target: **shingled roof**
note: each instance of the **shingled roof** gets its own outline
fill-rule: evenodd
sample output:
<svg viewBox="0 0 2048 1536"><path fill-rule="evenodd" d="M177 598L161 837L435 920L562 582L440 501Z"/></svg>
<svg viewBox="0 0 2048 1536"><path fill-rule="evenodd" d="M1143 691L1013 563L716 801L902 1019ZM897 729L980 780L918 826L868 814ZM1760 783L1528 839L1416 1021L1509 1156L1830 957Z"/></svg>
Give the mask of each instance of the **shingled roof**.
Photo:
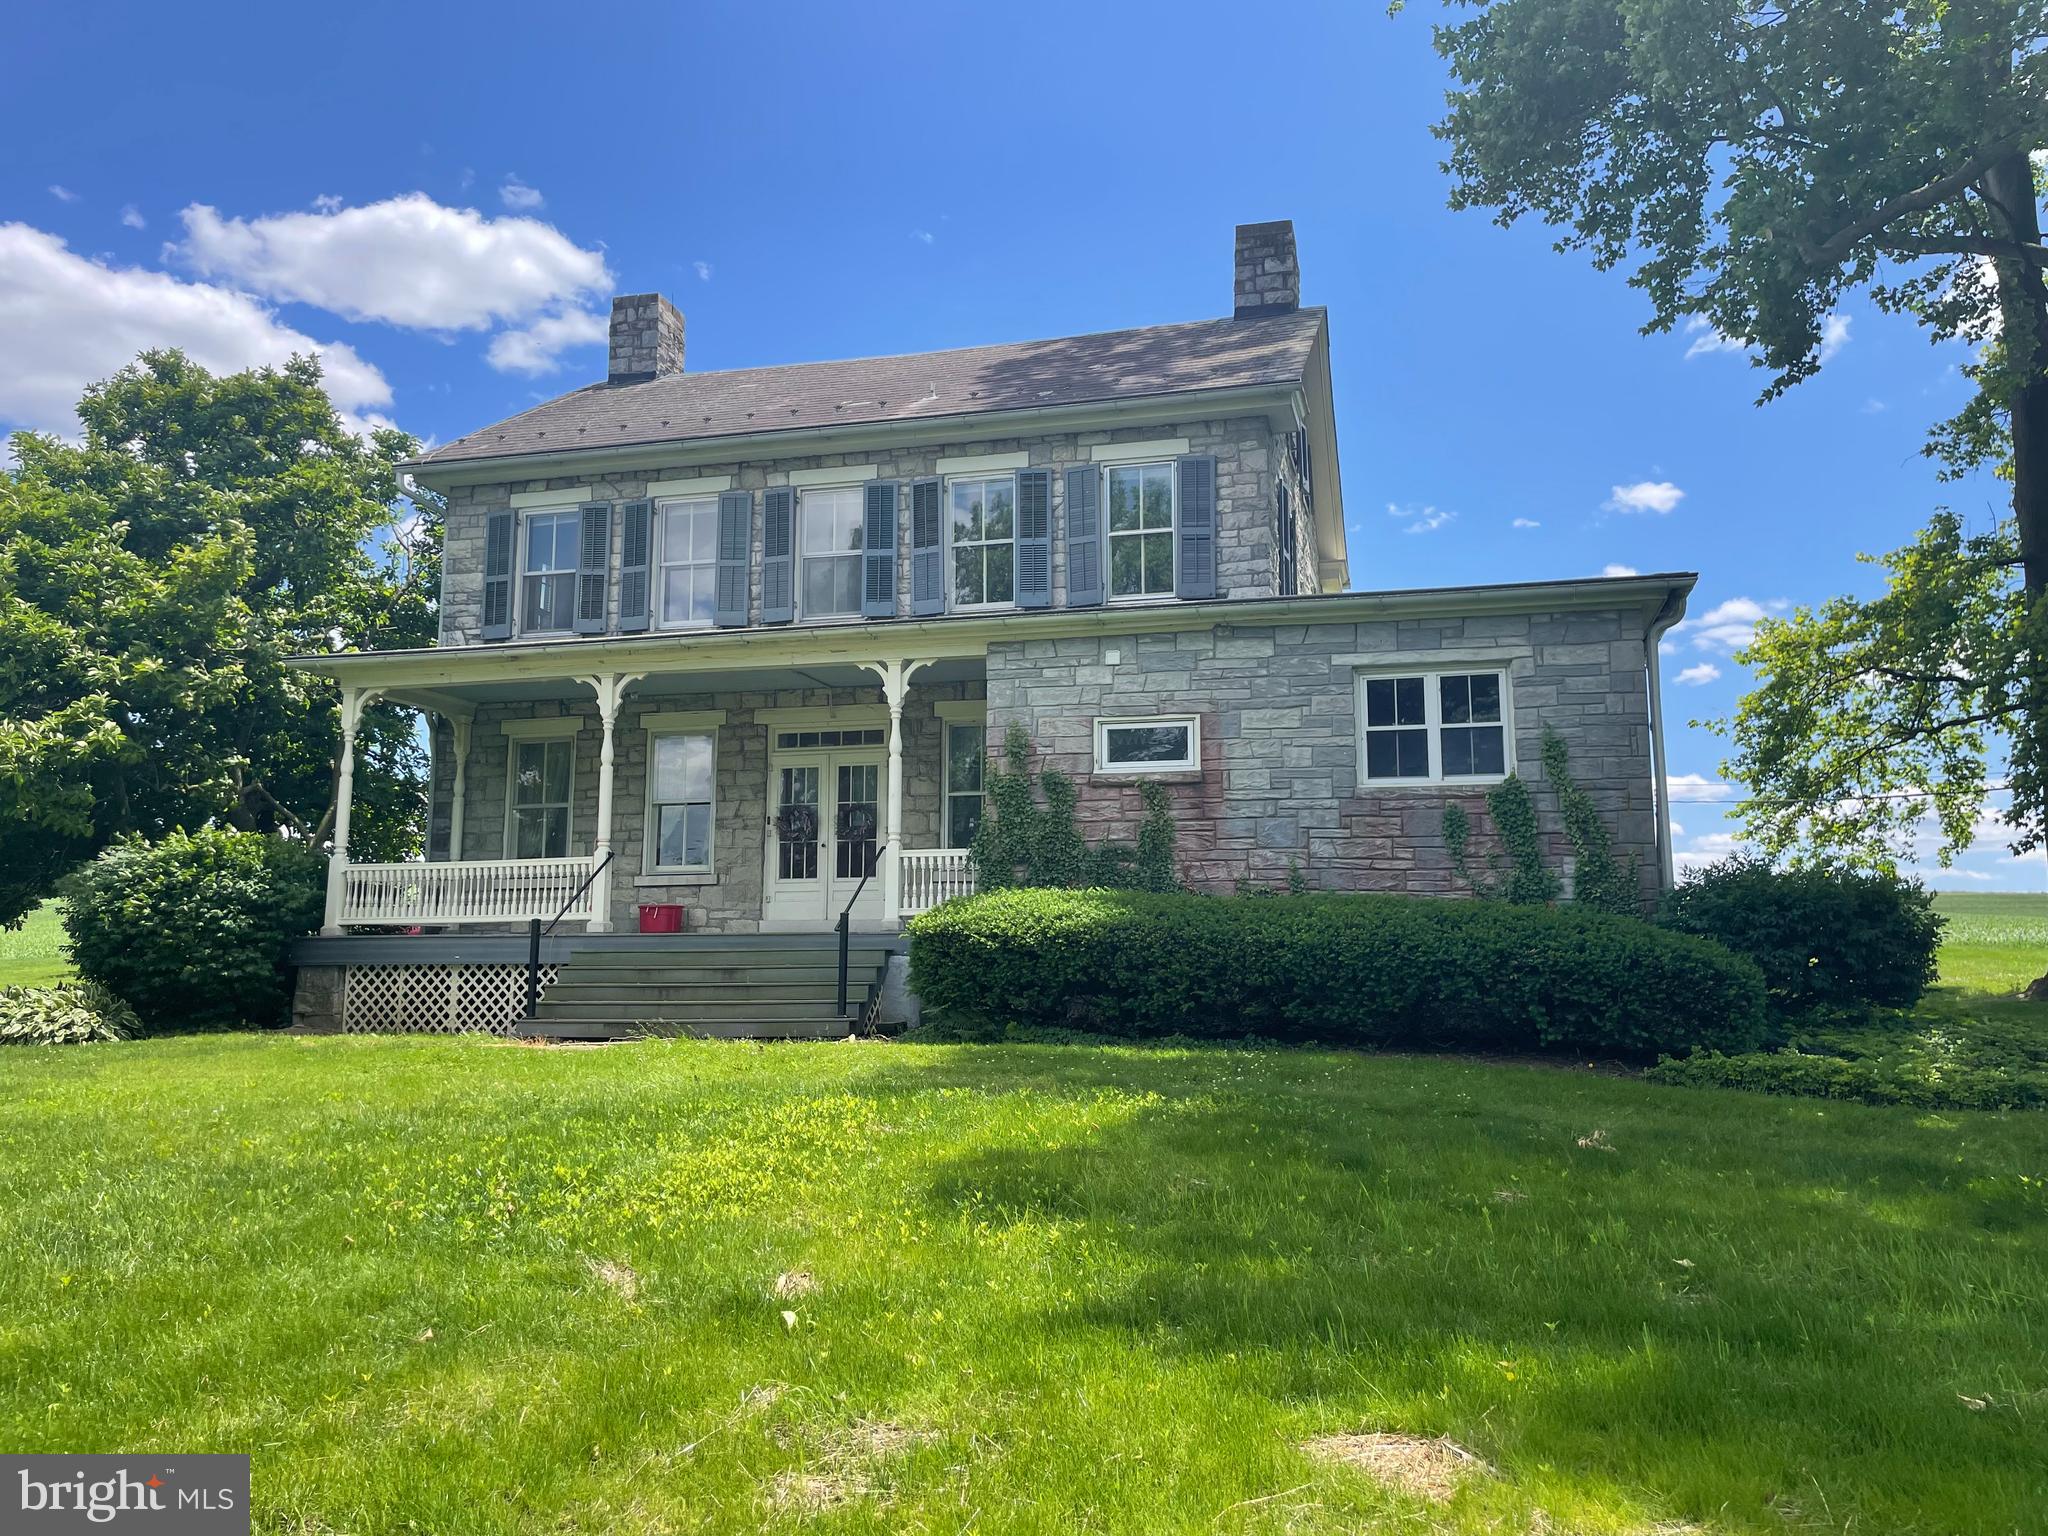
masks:
<svg viewBox="0 0 2048 1536"><path fill-rule="evenodd" d="M1321 307L1279 314L1199 321L1072 337L908 355L669 375L641 382L587 386L453 441L411 462L414 467L436 467L553 452L692 442L778 431L930 420L995 411L1115 401L1210 390L1302 383L1325 316Z"/></svg>

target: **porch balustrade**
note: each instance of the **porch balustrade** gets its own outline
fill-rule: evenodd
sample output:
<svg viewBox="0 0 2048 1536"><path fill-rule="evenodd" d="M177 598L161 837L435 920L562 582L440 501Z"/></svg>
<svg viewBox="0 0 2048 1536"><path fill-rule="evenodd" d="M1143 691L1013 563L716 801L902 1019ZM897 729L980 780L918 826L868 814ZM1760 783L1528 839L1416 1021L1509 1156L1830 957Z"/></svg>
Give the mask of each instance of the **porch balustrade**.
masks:
<svg viewBox="0 0 2048 1536"><path fill-rule="evenodd" d="M905 849L900 851L900 889L899 912L904 918L916 915L955 897L972 894L975 886L974 872L968 849Z"/></svg>
<svg viewBox="0 0 2048 1536"><path fill-rule="evenodd" d="M347 865L342 876L340 923L351 925L451 925L553 918L591 875L595 855L563 858ZM598 890L585 889L564 918L588 920L597 913Z"/></svg>

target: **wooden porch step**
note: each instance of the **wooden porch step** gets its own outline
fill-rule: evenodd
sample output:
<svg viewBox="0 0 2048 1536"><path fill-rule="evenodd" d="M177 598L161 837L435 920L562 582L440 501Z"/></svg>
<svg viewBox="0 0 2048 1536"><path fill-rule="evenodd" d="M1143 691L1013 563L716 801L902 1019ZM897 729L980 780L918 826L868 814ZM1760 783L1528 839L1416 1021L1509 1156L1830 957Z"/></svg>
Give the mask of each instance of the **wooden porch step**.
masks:
<svg viewBox="0 0 2048 1536"><path fill-rule="evenodd" d="M794 980L788 972L742 974L733 978L701 979L697 973L669 973L657 977L639 976L599 979L584 975L558 981L544 994L548 1003L615 1002L622 1007L664 1002L746 1003L836 1001L836 971L809 976L799 972ZM850 971L849 982L858 974L865 987L868 975Z"/></svg>
<svg viewBox="0 0 2048 1536"><path fill-rule="evenodd" d="M520 1038L603 1041L653 1037L664 1038L799 1040L845 1039L852 1032L848 1021L837 1017L828 1019L769 1019L734 1021L631 1020L627 1019L565 1021L537 1019L520 1023L513 1032Z"/></svg>
<svg viewBox="0 0 2048 1536"><path fill-rule="evenodd" d="M726 1038L835 1038L845 1036L893 951L888 945L854 943L848 951L846 1010L838 1004L838 958L836 936L800 935L781 940L774 936L747 936L747 942L682 938L626 945L615 942L574 948L541 998L534 1018L520 1024L516 1033L529 1038L586 1039L630 1038L652 1034Z"/></svg>

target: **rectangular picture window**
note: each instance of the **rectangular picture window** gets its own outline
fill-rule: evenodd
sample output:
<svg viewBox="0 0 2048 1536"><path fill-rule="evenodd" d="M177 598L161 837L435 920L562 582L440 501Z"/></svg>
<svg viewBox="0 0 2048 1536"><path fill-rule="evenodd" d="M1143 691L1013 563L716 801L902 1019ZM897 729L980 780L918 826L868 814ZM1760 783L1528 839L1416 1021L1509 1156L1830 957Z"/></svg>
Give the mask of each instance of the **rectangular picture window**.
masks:
<svg viewBox="0 0 2048 1536"><path fill-rule="evenodd" d="M946 736L946 847L957 849L971 847L980 826L984 809L985 729L981 724L948 724Z"/></svg>
<svg viewBox="0 0 2048 1536"><path fill-rule="evenodd" d="M1172 595L1175 589L1174 532L1175 506L1175 472L1171 462L1113 467L1107 472L1109 590L1113 599Z"/></svg>
<svg viewBox="0 0 2048 1536"><path fill-rule="evenodd" d="M512 754L511 857L524 859L568 857L575 741L571 738L513 742Z"/></svg>
<svg viewBox="0 0 2048 1536"><path fill-rule="evenodd" d="M1511 771L1505 707L1506 673L1499 671L1361 677L1359 693L1360 730L1364 778L1369 781L1462 782L1499 780Z"/></svg>
<svg viewBox="0 0 2048 1536"><path fill-rule="evenodd" d="M1129 773L1191 771L1199 766L1198 726L1194 716L1123 720L1099 720L1096 725L1096 771Z"/></svg>

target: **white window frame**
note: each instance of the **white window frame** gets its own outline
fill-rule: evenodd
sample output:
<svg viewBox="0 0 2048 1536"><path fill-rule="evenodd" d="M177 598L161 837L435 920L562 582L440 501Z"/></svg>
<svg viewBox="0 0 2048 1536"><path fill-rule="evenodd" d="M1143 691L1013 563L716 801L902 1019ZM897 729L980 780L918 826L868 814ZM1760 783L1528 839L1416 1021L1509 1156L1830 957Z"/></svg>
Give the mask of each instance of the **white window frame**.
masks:
<svg viewBox="0 0 2048 1536"><path fill-rule="evenodd" d="M1179 513L1179 477L1177 460L1145 458L1103 463L1100 467L1099 510L1103 538L1102 559L1102 580L1105 601L1111 604L1133 604L1157 602L1176 595L1180 562L1181 519ZM1112 531L1109 487L1111 475L1118 470L1142 470L1155 467L1164 468L1167 473L1170 496L1171 536L1172 551L1169 586L1162 592L1116 595L1113 590L1113 555L1116 538L1143 538L1148 531L1142 529L1142 495L1140 504L1141 526L1140 531L1120 533ZM1149 530L1155 537L1158 530ZM1141 578L1143 568L1141 547Z"/></svg>
<svg viewBox="0 0 2048 1536"><path fill-rule="evenodd" d="M1200 727L1199 716L1191 714L1165 714L1152 716L1124 717L1098 717L1094 724L1095 773L1121 775L1186 773L1199 771L1201 760ZM1184 726L1188 734L1188 750L1183 758L1170 761L1138 763L1114 763L1109 760L1108 744L1109 732L1120 727L1157 727Z"/></svg>
<svg viewBox="0 0 2048 1536"><path fill-rule="evenodd" d="M841 479L819 484L796 484L794 476L795 496L791 543L793 594L799 621L827 623L858 622L862 617L863 603L859 595L865 591L865 534L866 508L862 488L865 480L874 478L871 467L867 475L859 479ZM812 494L850 492L856 497L857 523L863 537L860 550L806 556L803 537L806 518L806 504ZM808 608L804 568L806 559L845 558L850 555L857 561L856 599L851 612L812 613Z"/></svg>
<svg viewBox="0 0 2048 1536"><path fill-rule="evenodd" d="M978 711L974 713L948 713L941 709L939 713L942 728L940 833L942 845L948 848L965 848L972 845L953 843L952 802L956 799L977 799L983 802L982 815L987 815L987 729L985 715ZM955 729L973 729L981 734L981 788L974 791L957 791L952 788L953 742L952 734Z"/></svg>
<svg viewBox="0 0 2048 1536"><path fill-rule="evenodd" d="M521 511L516 576L520 634L542 636L564 635L574 633L580 559L565 570L534 573L529 570L533 530L537 520L566 518L576 535L579 552L581 533L581 506L557 503L553 505L535 507ZM564 577L567 584L567 623L542 629L529 622L528 581L536 574Z"/></svg>
<svg viewBox="0 0 2048 1536"><path fill-rule="evenodd" d="M714 600L716 595L718 499L715 494L666 497L655 501L651 598L657 629L679 631L708 629L715 625L715 615L700 621L669 621L666 615L666 573L670 566L708 568L712 574ZM713 531L712 555L708 561L690 559L672 562L666 559L666 512L685 507L695 509L695 515L709 514Z"/></svg>
<svg viewBox="0 0 2048 1536"><path fill-rule="evenodd" d="M565 717L504 721L501 727L507 743L507 791L502 847L504 859L510 860L528 857L517 853L515 835L518 811L522 808L517 802L519 749L523 745L565 742L569 753L564 854L560 857L573 857L576 840L574 822L578 750L577 738L583 722L580 717ZM563 803L550 801L525 809L549 808ZM544 854L535 857L556 857Z"/></svg>
<svg viewBox="0 0 2048 1536"><path fill-rule="evenodd" d="M1494 785L1516 773L1513 673L1507 660L1489 661L1452 661L1428 665L1388 665L1357 669L1354 686L1356 782L1358 791L1451 785ZM1468 676L1496 675L1500 685L1503 770L1499 774L1445 775L1442 769L1441 730L1441 679ZM1366 685L1369 681L1420 677L1424 688L1424 719L1422 726L1382 727L1381 731L1422 728L1426 731L1429 775L1394 778L1368 778Z"/></svg>
<svg viewBox="0 0 2048 1536"><path fill-rule="evenodd" d="M701 875L714 873L717 867L718 821L717 781L718 761L718 724L714 721L682 720L679 724L662 719L646 726L647 743L644 820L644 872L651 875ZM659 807L664 804L695 804L700 802L660 801L656 799L656 755L660 739L696 737L710 741L711 774L707 807L710 827L704 864L665 864L660 861L660 840Z"/></svg>
<svg viewBox="0 0 2048 1536"><path fill-rule="evenodd" d="M1018 497L1017 476L1015 470L963 473L945 478L943 508L945 577L948 611L969 612L1007 611L1016 608L1018 545ZM1012 534L1007 541L983 540L971 546L985 551L995 543L1008 543L1012 556L1012 599L997 602L965 603L958 599L955 578L954 540L951 495L955 483L984 482L1008 480L1012 494ZM984 558L984 585L986 573L986 563Z"/></svg>

